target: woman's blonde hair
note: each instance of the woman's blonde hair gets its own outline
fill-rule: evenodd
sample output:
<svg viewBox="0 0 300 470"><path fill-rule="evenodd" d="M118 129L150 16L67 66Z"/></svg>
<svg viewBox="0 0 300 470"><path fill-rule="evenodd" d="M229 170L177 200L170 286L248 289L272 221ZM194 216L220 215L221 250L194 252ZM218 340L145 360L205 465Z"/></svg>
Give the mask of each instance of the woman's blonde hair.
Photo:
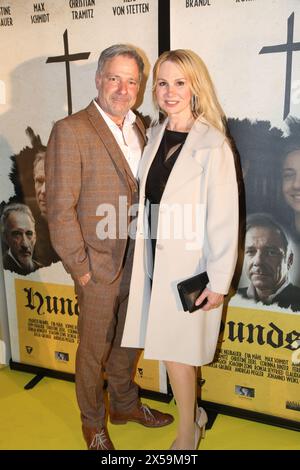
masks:
<svg viewBox="0 0 300 470"><path fill-rule="evenodd" d="M156 97L156 90L159 70L162 63L168 61L172 62L179 67L190 84L192 94L191 107L192 113L195 119L202 117L223 133L225 133L225 125L224 127L225 116L221 106L216 95L215 89L206 66L202 60L197 54L190 50L180 49L175 50L162 53L155 63L153 70L153 81L152 92L154 107L164 114L164 113L159 107Z"/></svg>

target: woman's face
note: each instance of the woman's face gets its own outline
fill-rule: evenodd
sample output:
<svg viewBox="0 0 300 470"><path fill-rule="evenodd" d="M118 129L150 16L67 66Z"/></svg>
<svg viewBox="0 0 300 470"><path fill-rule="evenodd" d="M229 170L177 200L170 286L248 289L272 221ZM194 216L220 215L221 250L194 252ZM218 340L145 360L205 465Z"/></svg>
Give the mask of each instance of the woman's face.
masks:
<svg viewBox="0 0 300 470"><path fill-rule="evenodd" d="M173 61L166 61L161 64L158 72L156 89L155 91L158 104L163 111L169 116L174 116L190 118L191 114L191 97L192 95L190 87L190 83L181 70Z"/></svg>
<svg viewBox="0 0 300 470"><path fill-rule="evenodd" d="M282 190L284 198L287 204L296 212L300 214L300 149L287 155L284 162L283 167L282 186Z"/></svg>

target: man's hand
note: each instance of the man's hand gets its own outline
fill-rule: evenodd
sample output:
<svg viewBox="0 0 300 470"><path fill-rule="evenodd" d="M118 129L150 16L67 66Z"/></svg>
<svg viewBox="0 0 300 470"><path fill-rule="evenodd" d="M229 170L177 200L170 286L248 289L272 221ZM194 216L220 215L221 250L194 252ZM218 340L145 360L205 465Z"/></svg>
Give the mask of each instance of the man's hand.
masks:
<svg viewBox="0 0 300 470"><path fill-rule="evenodd" d="M222 304L224 299L224 295L210 291L208 288L205 288L201 295L196 299L195 304L197 306L201 305L204 300L207 299L207 303L202 307L202 310L207 311L218 307Z"/></svg>
<svg viewBox="0 0 300 470"><path fill-rule="evenodd" d="M91 272L88 272L88 273L78 278L79 285L83 287L84 286L88 283L91 278Z"/></svg>

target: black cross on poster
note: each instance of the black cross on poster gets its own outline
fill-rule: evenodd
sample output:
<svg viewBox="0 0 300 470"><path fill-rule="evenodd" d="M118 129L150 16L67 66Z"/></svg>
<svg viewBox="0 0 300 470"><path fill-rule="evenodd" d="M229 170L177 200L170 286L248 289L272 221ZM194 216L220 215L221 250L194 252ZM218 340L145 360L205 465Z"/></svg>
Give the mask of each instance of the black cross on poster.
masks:
<svg viewBox="0 0 300 470"><path fill-rule="evenodd" d="M288 19L287 38L287 43L273 46L268 46L264 47L260 50L259 54L283 52L287 53L286 69L285 90L284 108L283 119L285 120L288 115L290 111L291 80L292 74L292 55L294 51L300 51L300 42L293 43L294 23L294 11Z"/></svg>
<svg viewBox="0 0 300 470"><path fill-rule="evenodd" d="M68 97L68 115L72 115L72 102L71 87L70 66L70 62L75 61L88 59L90 52L86 52L74 54L69 54L68 35L67 29L63 34L64 46L64 55L59 56L49 57L46 62L47 63L61 62L65 62L66 68L67 95Z"/></svg>

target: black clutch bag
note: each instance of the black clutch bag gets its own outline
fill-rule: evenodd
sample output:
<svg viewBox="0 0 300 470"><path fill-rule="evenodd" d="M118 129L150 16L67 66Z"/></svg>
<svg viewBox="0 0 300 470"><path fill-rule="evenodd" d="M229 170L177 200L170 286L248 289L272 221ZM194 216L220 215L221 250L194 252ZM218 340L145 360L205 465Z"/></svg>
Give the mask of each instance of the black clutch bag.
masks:
<svg viewBox="0 0 300 470"><path fill-rule="evenodd" d="M185 280L177 284L177 287L182 304L184 311L188 311L191 313L198 309L203 307L207 301L207 299L204 300L201 305L195 307L195 301L200 295L206 287L209 281L209 279L206 271L202 273Z"/></svg>

